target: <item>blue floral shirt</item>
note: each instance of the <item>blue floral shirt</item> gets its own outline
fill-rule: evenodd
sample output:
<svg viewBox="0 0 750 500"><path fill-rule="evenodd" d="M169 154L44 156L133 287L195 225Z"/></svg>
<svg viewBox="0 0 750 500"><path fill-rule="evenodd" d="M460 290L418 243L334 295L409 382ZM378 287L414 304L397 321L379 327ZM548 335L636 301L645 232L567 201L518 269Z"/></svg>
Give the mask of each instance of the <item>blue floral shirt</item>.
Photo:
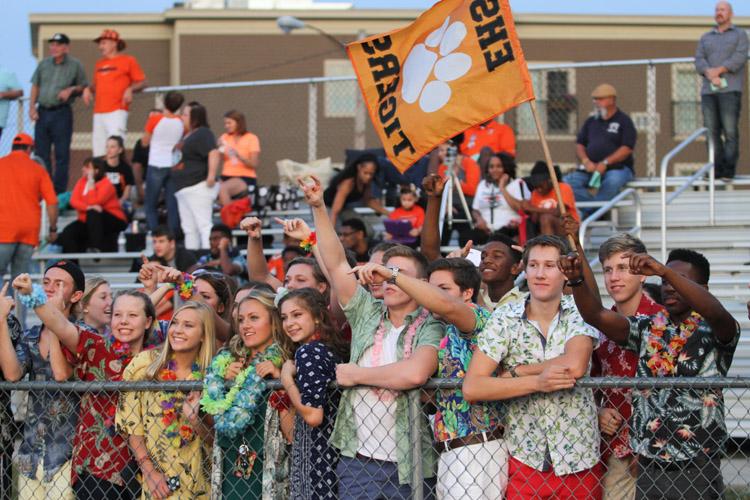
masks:
<svg viewBox="0 0 750 500"><path fill-rule="evenodd" d="M34 391L29 394L27 417L24 423L23 436L16 458L20 473L30 478L34 478L40 459L43 463L44 481L50 481L55 473L71 458L73 449L72 438L75 434L78 413L79 397L76 393L56 392L42 392ZM16 355L24 373L29 375L30 381L54 381L51 365L48 359L43 358L39 349L39 342L41 335L41 324L25 331L16 345Z"/></svg>
<svg viewBox="0 0 750 500"><path fill-rule="evenodd" d="M470 404L464 399L461 390L438 390L436 395L437 411L435 415L434 428L435 439L440 442L471 435L494 431L501 422L502 403L488 402ZM442 339L438 355L439 359L438 378L464 378L474 352L477 348L477 337L490 319L490 313L482 307L472 304L475 316L475 329L469 334L460 333L454 325L447 325L447 335Z"/></svg>

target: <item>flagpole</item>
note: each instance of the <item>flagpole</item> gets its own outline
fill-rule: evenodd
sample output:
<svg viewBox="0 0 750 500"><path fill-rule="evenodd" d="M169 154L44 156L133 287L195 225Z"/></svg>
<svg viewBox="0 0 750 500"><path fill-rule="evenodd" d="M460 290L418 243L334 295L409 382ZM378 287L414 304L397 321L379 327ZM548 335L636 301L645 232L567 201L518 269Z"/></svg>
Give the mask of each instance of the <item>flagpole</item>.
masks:
<svg viewBox="0 0 750 500"><path fill-rule="evenodd" d="M563 218L566 214L566 208L562 198L561 192L559 184L552 160L550 150L547 141L538 113L535 99L531 99L529 102L536 127L541 143L545 159L557 200L560 213ZM575 251L576 247L573 237L568 234L568 239L571 246L571 250Z"/></svg>

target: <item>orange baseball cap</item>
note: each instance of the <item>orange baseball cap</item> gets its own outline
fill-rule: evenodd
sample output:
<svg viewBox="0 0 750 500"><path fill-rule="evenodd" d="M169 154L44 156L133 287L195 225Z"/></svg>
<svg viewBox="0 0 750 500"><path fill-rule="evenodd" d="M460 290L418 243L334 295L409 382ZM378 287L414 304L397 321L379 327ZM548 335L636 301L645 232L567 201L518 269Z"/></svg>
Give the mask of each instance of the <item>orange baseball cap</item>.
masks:
<svg viewBox="0 0 750 500"><path fill-rule="evenodd" d="M104 29L100 35L96 39L92 40L97 43L102 40L112 40L118 43L118 50L123 50L126 46L125 40L122 40L119 34L116 30L110 29Z"/></svg>
<svg viewBox="0 0 750 500"><path fill-rule="evenodd" d="M34 146L34 142L33 138L29 135L25 133L19 133L14 137L12 141L12 145L17 145Z"/></svg>

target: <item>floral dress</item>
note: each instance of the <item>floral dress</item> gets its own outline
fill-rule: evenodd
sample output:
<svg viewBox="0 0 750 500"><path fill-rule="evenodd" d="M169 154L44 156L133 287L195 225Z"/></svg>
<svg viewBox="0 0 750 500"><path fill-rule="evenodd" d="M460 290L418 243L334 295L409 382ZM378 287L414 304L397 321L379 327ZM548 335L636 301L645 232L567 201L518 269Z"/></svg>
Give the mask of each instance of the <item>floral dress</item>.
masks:
<svg viewBox="0 0 750 500"><path fill-rule="evenodd" d="M116 420L118 430L123 434L144 437L149 456L154 464L167 478L179 478L179 487L171 497L175 498L208 499L210 494L209 487L210 448L195 431L191 439L174 439L169 435L165 421L165 398L171 394L158 391L144 391L140 392L125 392L120 399ZM157 358L157 351L145 351L136 356L124 372L123 380L130 381L146 380L146 369ZM184 397L184 393L176 393L176 402L170 405L180 414ZM142 494L144 499L150 498L147 488L143 487Z"/></svg>
<svg viewBox="0 0 750 500"><path fill-rule="evenodd" d="M339 456L338 451L329 444L340 396L339 391L333 392L329 389L330 382L335 380L336 364L342 362L326 345L318 340L299 346L295 354L295 362L297 369L295 382L299 390L302 404L310 407L323 409L323 421L319 427L310 427L297 412L295 419L294 441L292 446L291 483L291 499L312 499L337 498L337 484L336 467Z"/></svg>

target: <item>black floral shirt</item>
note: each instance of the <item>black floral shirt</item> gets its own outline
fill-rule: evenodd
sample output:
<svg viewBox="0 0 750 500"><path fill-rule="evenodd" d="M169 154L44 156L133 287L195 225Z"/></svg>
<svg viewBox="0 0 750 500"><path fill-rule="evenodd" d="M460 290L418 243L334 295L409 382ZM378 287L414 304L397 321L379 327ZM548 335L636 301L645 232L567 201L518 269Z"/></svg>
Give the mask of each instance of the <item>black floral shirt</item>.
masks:
<svg viewBox="0 0 750 500"><path fill-rule="evenodd" d="M727 436L724 418L724 403L722 391L715 389L646 389L633 392L633 406L631 444L634 451L642 456L666 462L689 460L705 453L711 455L721 450ZM630 317L630 333L625 348L637 352L639 356L636 373L636 377L712 377L727 376L740 335L738 324L732 342L724 344L718 339L705 319L694 312L678 326L672 323L667 312L663 311L654 315Z"/></svg>

